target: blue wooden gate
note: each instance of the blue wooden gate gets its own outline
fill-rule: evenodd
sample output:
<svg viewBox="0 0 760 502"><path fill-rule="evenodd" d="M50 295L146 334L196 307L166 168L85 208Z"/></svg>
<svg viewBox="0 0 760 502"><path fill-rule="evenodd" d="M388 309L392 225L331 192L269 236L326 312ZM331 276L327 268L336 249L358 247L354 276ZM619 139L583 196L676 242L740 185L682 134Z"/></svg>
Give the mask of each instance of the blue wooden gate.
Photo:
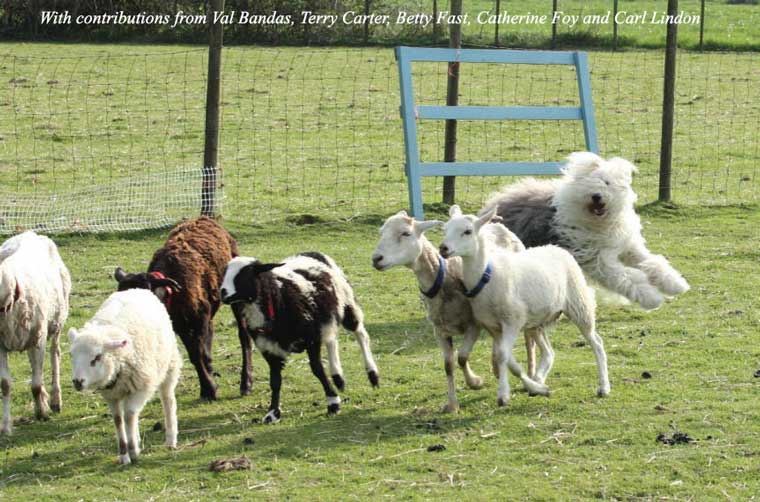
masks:
<svg viewBox="0 0 760 502"><path fill-rule="evenodd" d="M559 173L563 162L420 162L416 119L454 120L582 120L587 151L598 153L597 138L590 84L587 56L585 52L536 51L396 47L395 52L400 74L401 112L403 123L406 157L405 171L407 178L411 213L416 219L423 219L423 211L421 191L421 177L428 176L542 175ZM456 106L435 106L415 105L412 77L412 62L453 62L555 65L575 65L580 101L580 107L517 106L513 107Z"/></svg>

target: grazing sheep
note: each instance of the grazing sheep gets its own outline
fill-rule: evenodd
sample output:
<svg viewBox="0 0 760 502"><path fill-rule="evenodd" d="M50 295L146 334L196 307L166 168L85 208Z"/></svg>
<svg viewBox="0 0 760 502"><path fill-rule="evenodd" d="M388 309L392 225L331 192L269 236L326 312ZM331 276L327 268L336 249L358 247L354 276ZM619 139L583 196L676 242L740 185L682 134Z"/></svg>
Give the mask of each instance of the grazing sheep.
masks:
<svg viewBox="0 0 760 502"><path fill-rule="evenodd" d="M118 463L127 464L137 461L140 451L138 421L141 410L158 388L164 412L166 446L175 448L177 439L177 424L175 390L180 376L182 361L169 317L162 303L149 291L135 289L111 294L92 319L79 331L71 327L68 333L71 345L73 384L77 390L91 389L99 391L106 401L113 416L119 448Z"/></svg>
<svg viewBox="0 0 760 502"><path fill-rule="evenodd" d="M480 215L495 207L506 226L520 237L527 247L556 244L571 252L586 274L601 285L648 310L658 308L668 296L679 295L689 290L689 284L664 256L652 254L646 246L639 217L633 208L637 197L631 186L634 165L620 157L606 160L591 152L577 152L570 155L562 178L547 180L526 179L506 187L487 202Z"/></svg>
<svg viewBox="0 0 760 502"><path fill-rule="evenodd" d="M271 403L264 419L265 424L280 421L281 413L279 406L282 368L290 353L307 351L311 369L322 385L327 398L327 412L331 415L340 411L340 399L327 378L321 359L322 343L326 346L332 379L337 388L342 391L345 385L340 361L337 336L339 324L353 332L362 351L369 380L374 387L379 385L378 371L370 347L370 340L363 323L363 313L355 299L353 290L341 270L332 259L321 253L311 252L287 258L280 263L265 264L253 258L238 257L231 260L227 268L221 290L223 303L242 306L242 316L257 347L262 353L270 368Z"/></svg>
<svg viewBox="0 0 760 502"><path fill-rule="evenodd" d="M163 301L172 320L173 326L186 348L190 360L197 372L200 384L200 395L202 399L215 400L217 386L214 381L212 363L213 319L220 305L219 290L227 263L238 254L237 242L229 233L212 219L204 217L180 223L171 231L164 246L155 252L146 273L128 274L118 267L114 274L120 292L132 288L150 289ZM252 382L251 357L252 347L238 308L233 305L233 312L238 322L239 336L243 358L240 388L241 396L250 393Z"/></svg>
<svg viewBox="0 0 760 502"><path fill-rule="evenodd" d="M464 335L464 343L456 353L458 363L463 372L466 383L471 389L480 389L483 384L482 378L471 371L468 360L471 351L480 333L480 329L475 320L461 280L462 276L461 259L457 257L445 261L439 254L437 250L424 235L425 231L441 223L440 221L417 221L407 215L406 211L401 211L386 220L380 231L380 240L372 256L373 266L380 271L385 271L395 266L407 266L413 271L417 279L422 299L435 334L443 351L444 363L448 387L448 402L443 408L443 412L455 412L459 409L454 378L454 359L453 336L460 334ZM496 245L510 251L521 251L525 249L519 239L502 225L491 223L484 228L487 237ZM526 331L526 343L528 350L528 375L533 376L535 369L535 341ZM543 338L539 343L551 349Z"/></svg>
<svg viewBox="0 0 760 502"><path fill-rule="evenodd" d="M522 328L546 330L563 312L577 326L594 351L597 364L599 385L597 395L607 396L610 390L605 352L602 341L595 329L595 301L593 291L588 286L581 269L570 253L556 246L542 246L515 253L506 252L489 244L482 229L496 215L495 207L481 216L464 215L456 204L450 211L450 219L444 226L445 236L439 248L443 257L462 256L463 280L476 320L492 334L499 371L498 405L502 406L508 403L510 396L506 367L522 380L528 391L539 394L548 394L548 387L540 382L549 368L540 363L537 371L539 383L525 374L513 355L512 348Z"/></svg>
<svg viewBox="0 0 760 502"><path fill-rule="evenodd" d="M61 411L61 392L59 379L60 363L59 337L68 315L71 282L68 270L61 259L56 246L49 238L28 231L13 237L4 242L0 249L0 384L3 397L3 417L0 433L12 434L12 421L10 411L11 378L8 362L8 352L27 351L32 370L31 385L36 419L48 419L51 407L54 412ZM48 405L48 395L43 384L43 369L47 338L51 339L52 395Z"/></svg>

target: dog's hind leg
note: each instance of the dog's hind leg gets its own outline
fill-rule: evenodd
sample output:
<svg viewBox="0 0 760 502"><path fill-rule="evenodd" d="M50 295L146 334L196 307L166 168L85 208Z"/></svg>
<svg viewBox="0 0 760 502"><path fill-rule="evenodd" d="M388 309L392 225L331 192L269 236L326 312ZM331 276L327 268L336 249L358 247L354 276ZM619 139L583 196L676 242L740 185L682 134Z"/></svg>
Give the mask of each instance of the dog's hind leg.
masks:
<svg viewBox="0 0 760 502"><path fill-rule="evenodd" d="M650 283L659 289L667 295L672 296L678 295L684 293L690 289L689 285L679 272L673 268L665 257L661 255L654 255L648 250L642 242L637 242L625 251L622 258L626 263L639 269L645 273Z"/></svg>

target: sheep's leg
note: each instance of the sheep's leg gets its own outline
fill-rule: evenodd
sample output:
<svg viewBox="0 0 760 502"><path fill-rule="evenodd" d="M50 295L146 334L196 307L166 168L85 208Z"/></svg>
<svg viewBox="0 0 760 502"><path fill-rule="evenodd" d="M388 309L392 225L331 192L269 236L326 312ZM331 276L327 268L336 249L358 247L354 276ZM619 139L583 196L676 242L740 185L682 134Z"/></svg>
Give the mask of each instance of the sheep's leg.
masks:
<svg viewBox="0 0 760 502"><path fill-rule="evenodd" d="M203 359L205 367L209 375L213 377L214 373L213 368L213 364L212 350L214 333L213 324L213 318L207 318L204 323L203 340Z"/></svg>
<svg viewBox="0 0 760 502"><path fill-rule="evenodd" d="M128 445L127 436L124 425L123 407L122 402L117 400L118 401L108 401L108 405L113 417L119 450L118 463L125 465L131 463L130 457L128 453Z"/></svg>
<svg viewBox="0 0 760 502"><path fill-rule="evenodd" d="M263 355L269 366L270 372L270 378L271 400L269 408L263 420L264 423L275 423L280 421L281 411L279 407L281 386L281 373L284 363L284 359L264 351Z"/></svg>
<svg viewBox="0 0 760 502"><path fill-rule="evenodd" d="M593 318L578 321L576 322L583 336L590 345L594 353L597 365L599 386L596 394L600 397L605 397L609 395L611 389L608 376L607 358L602 339L596 332L595 327L595 319Z"/></svg>
<svg viewBox="0 0 760 502"><path fill-rule="evenodd" d="M326 347L328 355L328 361L331 377L333 382L339 391L343 391L345 387L345 383L339 352L338 329L334 324L331 324L324 328L323 327L322 339Z"/></svg>
<svg viewBox="0 0 760 502"><path fill-rule="evenodd" d="M456 394L456 387L454 377L454 365L455 361L452 337L447 333L440 332L436 331L437 338L442 349L444 361L444 367L447 379L448 393L448 403L443 407L442 412L455 413L459 410L459 403Z"/></svg>
<svg viewBox="0 0 760 502"><path fill-rule="evenodd" d="M507 369L520 378L528 391L535 394L548 395L548 389L545 385L534 381L525 373L520 365L515 358L512 350L519 333L519 326L509 325L503 322L501 336L497 339L495 336L494 341L498 346L496 350L499 374L499 385L497 397L497 402L499 406L503 406L507 404L510 398L510 390L507 373Z"/></svg>
<svg viewBox="0 0 760 502"><path fill-rule="evenodd" d="M650 284L647 275L639 269L624 266L616 254L605 253L598 258L596 262L585 266L584 269L596 280L609 289L626 297L631 301L639 304L646 310L657 309L664 301L664 297L656 287Z"/></svg>
<svg viewBox="0 0 760 502"><path fill-rule="evenodd" d="M307 352L311 369L313 373L321 383L326 396L327 404L327 414L332 415L340 412L340 398L328 379L323 366L321 358L321 343L317 342L307 346Z"/></svg>
<svg viewBox="0 0 760 502"><path fill-rule="evenodd" d="M165 445L170 448L176 448L178 428L177 423L177 411L175 391L180 375L179 364L173 364L168 371L164 380L159 387L160 399L163 407L165 428Z"/></svg>
<svg viewBox="0 0 760 502"><path fill-rule="evenodd" d="M59 325L49 333L51 339L50 348L50 354L52 378L51 386L52 388L52 392L50 402L50 406L53 412L60 413L62 406L60 379L60 346L59 341L61 329Z"/></svg>
<svg viewBox="0 0 760 502"><path fill-rule="evenodd" d="M653 255L642 242L636 242L623 252L622 258L627 264L644 272L648 278L649 282L667 295L673 296L684 293L690 289L689 285L679 272L673 268L665 257L661 255Z"/></svg>
<svg viewBox="0 0 760 502"><path fill-rule="evenodd" d="M245 320L241 313L239 305L233 305L233 313L237 322L238 330L238 336L240 343L242 354L242 361L240 381L240 392L241 396L248 395L251 391L253 382L252 377L252 340L247 328Z"/></svg>
<svg viewBox="0 0 760 502"><path fill-rule="evenodd" d="M128 397L124 402L124 413L125 417L126 433L128 444L128 451L131 462L136 463L140 454L139 431L139 415L148 399L150 398L150 393L144 392L135 392Z"/></svg>
<svg viewBox="0 0 760 502"><path fill-rule="evenodd" d="M203 331L199 329L180 336L187 350L189 358L195 369L198 375L200 387L200 395L201 399L212 400L216 400L216 386L211 376L208 372L205 366L204 351L204 343L202 340Z"/></svg>
<svg viewBox="0 0 760 502"><path fill-rule="evenodd" d="M8 364L7 352L0 346L0 389L2 390L3 408L3 415L2 426L0 426L0 434L5 434L10 435L12 432L12 422L10 410L10 402L12 382Z"/></svg>
<svg viewBox="0 0 760 502"><path fill-rule="evenodd" d="M342 323L343 327L348 330L353 332L362 352L368 377L373 387L379 387L379 375L370 346L370 339L363 324L363 313L357 304L350 304L345 307Z"/></svg>
<svg viewBox="0 0 760 502"><path fill-rule="evenodd" d="M527 373L531 378L535 378L536 372L536 357L535 353L536 349L536 341L532 332L526 329L524 336L526 344L527 360Z"/></svg>
<svg viewBox="0 0 760 502"><path fill-rule="evenodd" d="M40 346L30 348L27 352L32 370L32 375L31 388L34 400L35 417L40 420L48 420L50 411L48 403L48 394L45 389L43 379L44 374L43 372L46 346L44 336Z"/></svg>
<svg viewBox="0 0 760 502"><path fill-rule="evenodd" d="M535 374L530 377L540 383L545 383L546 379L554 364L554 352L549 340L543 328L536 328L532 330L534 342L538 344L541 352L541 358L538 364Z"/></svg>
<svg viewBox="0 0 760 502"><path fill-rule="evenodd" d="M483 379L472 371L469 364L469 357L474 345L478 339L481 330L475 326L469 326L464 333L464 341L457 353L457 357L458 363L463 372L467 386L472 389L480 389L483 385Z"/></svg>

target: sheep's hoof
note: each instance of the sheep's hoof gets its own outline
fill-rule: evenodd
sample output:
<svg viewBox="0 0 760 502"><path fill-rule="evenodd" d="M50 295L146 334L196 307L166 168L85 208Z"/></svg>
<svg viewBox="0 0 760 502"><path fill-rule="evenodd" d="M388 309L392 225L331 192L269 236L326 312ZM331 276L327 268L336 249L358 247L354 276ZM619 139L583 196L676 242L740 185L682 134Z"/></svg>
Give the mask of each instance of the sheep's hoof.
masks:
<svg viewBox="0 0 760 502"><path fill-rule="evenodd" d="M281 417L281 413L279 409L271 409L266 414L263 419L263 423L268 424L273 424L279 422Z"/></svg>
<svg viewBox="0 0 760 502"><path fill-rule="evenodd" d="M338 403L333 403L328 405L327 410L327 414L330 415L335 415L339 413L340 411L340 404Z"/></svg>
<svg viewBox="0 0 760 502"><path fill-rule="evenodd" d="M600 397L605 397L609 396L610 390L609 386L605 387L600 387L597 391L597 396Z"/></svg>
<svg viewBox="0 0 760 502"><path fill-rule="evenodd" d="M129 455L127 454L122 454L124 455L119 455L117 459L117 463L121 465L128 465L132 463L132 462Z"/></svg>
<svg viewBox="0 0 760 502"><path fill-rule="evenodd" d="M332 375L332 379L334 384L335 384L339 391L343 391L345 387L345 382L341 374L334 374L336 375Z"/></svg>
<svg viewBox="0 0 760 502"><path fill-rule="evenodd" d="M374 370L370 370L369 372L368 370L368 377L370 382L372 386L376 388L379 387L379 377L378 373Z"/></svg>
<svg viewBox="0 0 760 502"><path fill-rule="evenodd" d="M459 409L459 404L457 403L447 403L442 407L441 412L444 413L458 413Z"/></svg>
<svg viewBox="0 0 760 502"><path fill-rule="evenodd" d="M244 383L241 383L240 388L240 395L243 396L249 395L251 393L252 385L252 381L248 381Z"/></svg>
<svg viewBox="0 0 760 502"><path fill-rule="evenodd" d="M50 419L49 412L47 410L43 411L35 412L35 418L38 420L43 421L47 421Z"/></svg>
<svg viewBox="0 0 760 502"><path fill-rule="evenodd" d="M509 401L509 399L500 397L498 398L497 399L497 404L499 407L503 407L507 405Z"/></svg>
<svg viewBox="0 0 760 502"><path fill-rule="evenodd" d="M209 391L201 392L200 399L202 400L209 401L213 401L217 400L216 389L214 389Z"/></svg>
<svg viewBox="0 0 760 502"><path fill-rule="evenodd" d="M8 436L12 435L13 429L11 425L7 424L0 427L0 435L8 435Z"/></svg>
<svg viewBox="0 0 760 502"><path fill-rule="evenodd" d="M467 386L471 389L476 390L482 389L484 385L484 381L482 377L476 376L466 381Z"/></svg>
<svg viewBox="0 0 760 502"><path fill-rule="evenodd" d="M52 412L56 413L56 414L61 412L61 406L59 403L55 403L50 405Z"/></svg>

